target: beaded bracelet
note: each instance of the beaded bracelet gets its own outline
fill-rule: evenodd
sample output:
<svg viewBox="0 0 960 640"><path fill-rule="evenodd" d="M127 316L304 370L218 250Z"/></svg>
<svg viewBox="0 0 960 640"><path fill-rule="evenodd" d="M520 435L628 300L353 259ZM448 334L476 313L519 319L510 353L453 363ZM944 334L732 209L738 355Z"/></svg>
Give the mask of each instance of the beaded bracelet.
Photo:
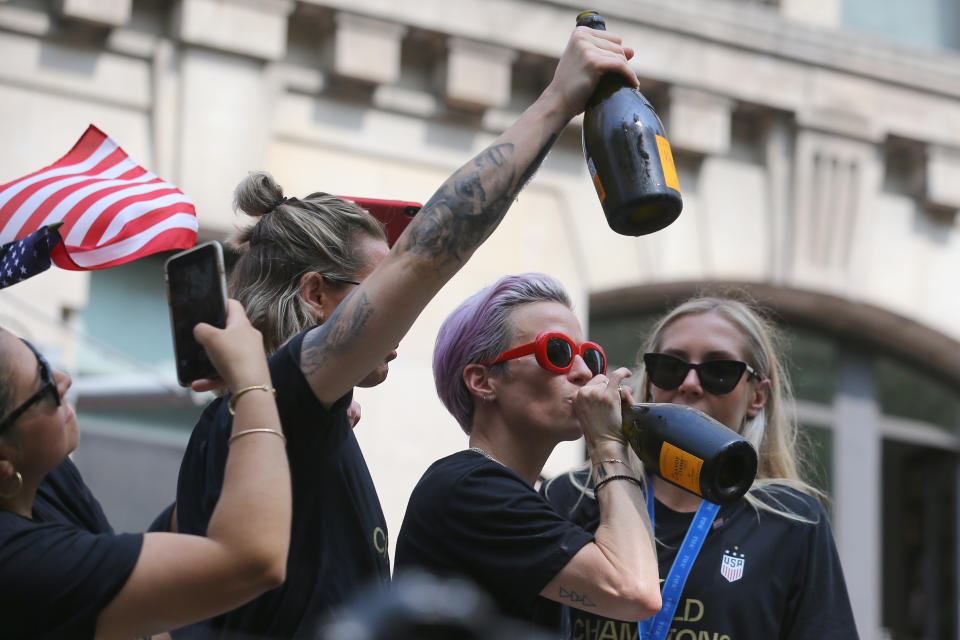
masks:
<svg viewBox="0 0 960 640"><path fill-rule="evenodd" d="M621 474L617 474L615 475L611 475L596 483L594 487L594 493L606 484L614 480L621 480L619 479L627 480L634 483L639 487L642 487L641 481L637 478L633 476Z"/></svg>
<svg viewBox="0 0 960 640"><path fill-rule="evenodd" d="M249 391L260 390L267 392L271 392L276 396L276 389L266 384L259 385L254 385L242 388L236 391L228 402L228 408L230 415L235 415L235 407L236 403L241 396Z"/></svg>
<svg viewBox="0 0 960 640"><path fill-rule="evenodd" d="M286 438L282 432L271 428L252 428L250 429L242 430L232 435L228 440L228 446L230 446L235 439L255 433L269 433L277 436L282 439L285 444Z"/></svg>

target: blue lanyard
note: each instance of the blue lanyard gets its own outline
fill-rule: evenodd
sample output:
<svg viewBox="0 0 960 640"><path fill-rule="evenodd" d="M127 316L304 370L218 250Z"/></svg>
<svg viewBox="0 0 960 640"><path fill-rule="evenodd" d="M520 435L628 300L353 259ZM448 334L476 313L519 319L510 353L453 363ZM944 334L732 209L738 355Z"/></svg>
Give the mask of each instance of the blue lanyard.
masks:
<svg viewBox="0 0 960 640"><path fill-rule="evenodd" d="M652 618L638 622L639 640L663 640L668 632L685 584L693 564L700 551L706 536L719 509L717 504L702 500L670 570L661 592L662 602L661 610ZM645 485L645 495L652 528L654 525L654 501L651 483L649 476Z"/></svg>

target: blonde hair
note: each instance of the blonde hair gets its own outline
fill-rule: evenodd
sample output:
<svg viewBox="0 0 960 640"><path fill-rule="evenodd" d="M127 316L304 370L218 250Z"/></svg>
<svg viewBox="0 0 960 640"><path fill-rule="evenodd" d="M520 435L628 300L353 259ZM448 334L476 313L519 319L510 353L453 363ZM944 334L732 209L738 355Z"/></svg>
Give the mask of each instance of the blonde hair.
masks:
<svg viewBox="0 0 960 640"><path fill-rule="evenodd" d="M810 523L809 519L794 512L776 497L775 487L788 487L821 500L825 497L823 493L803 480L799 471L804 463L798 442L798 427L793 410L794 400L792 388L782 355L781 338L766 313L754 304L729 297L698 296L681 303L668 312L655 323L644 346L637 355L637 364L630 382L634 397L641 402L650 402L649 379L642 358L644 353L661 351L664 331L675 321L683 317L714 313L726 319L744 338L746 352L744 358L756 371L759 378L770 380L770 391L764 407L753 419L745 419L736 431L752 443L758 452L758 470L756 479L744 497L755 509L770 512L794 521ZM593 470L589 461L583 466L568 473L569 481L586 496L594 499L594 492L587 486ZM643 464L631 449L629 462L639 478L646 478ZM758 493L764 493L764 499L758 498Z"/></svg>
<svg viewBox="0 0 960 640"><path fill-rule="evenodd" d="M236 236L230 244L240 254L229 279L230 295L242 303L252 324L262 333L268 355L302 330L316 325L317 321L310 307L300 294L300 278L311 270L334 280L356 280L356 274L366 267L362 253L356 250L357 241L366 236L387 241L382 226L373 216L352 202L321 192L313 193L302 199L283 197L283 190L268 172L258 171L249 174L234 190L234 209L259 219Z"/></svg>
<svg viewBox="0 0 960 640"><path fill-rule="evenodd" d="M635 396L642 402L650 402L649 388L650 383L642 358L644 353L661 351L664 331L675 321L684 317L714 313L727 320L744 337L745 359L756 371L759 378L769 380L770 391L763 409L753 419L746 419L736 429L739 434L751 442L757 450L759 464L756 480L744 498L756 509L768 511L798 521L808 521L789 510L768 491L764 497L777 506L772 506L757 497L757 492L777 486L786 486L819 499L824 497L821 492L802 479L799 471L803 463L798 442L798 429L794 409L794 397L787 369L783 360L780 335L766 313L751 303L728 297L699 296L683 302L664 315L653 327L646 343L638 355L638 361L631 384Z"/></svg>

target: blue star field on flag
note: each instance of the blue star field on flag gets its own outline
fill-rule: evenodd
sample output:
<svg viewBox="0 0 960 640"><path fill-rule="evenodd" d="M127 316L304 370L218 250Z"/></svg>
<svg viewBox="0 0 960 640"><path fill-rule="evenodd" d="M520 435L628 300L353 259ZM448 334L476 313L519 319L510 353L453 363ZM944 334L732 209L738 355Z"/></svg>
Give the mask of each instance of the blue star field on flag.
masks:
<svg viewBox="0 0 960 640"><path fill-rule="evenodd" d="M44 227L19 240L13 241L0 247L0 289L10 286L48 269L51 264L51 251L62 239L57 229L64 223L58 222Z"/></svg>

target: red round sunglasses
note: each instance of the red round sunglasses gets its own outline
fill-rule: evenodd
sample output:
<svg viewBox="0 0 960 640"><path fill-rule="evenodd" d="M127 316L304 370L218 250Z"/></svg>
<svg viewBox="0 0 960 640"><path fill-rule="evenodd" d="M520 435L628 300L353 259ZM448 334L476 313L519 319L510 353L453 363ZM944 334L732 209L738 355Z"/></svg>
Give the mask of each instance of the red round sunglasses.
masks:
<svg viewBox="0 0 960 640"><path fill-rule="evenodd" d="M537 335L534 341L514 348L502 353L494 359L479 363L485 365L491 365L531 354L535 355L537 363L544 369L559 374L566 374L572 367L575 355L580 355L594 376L606 372L606 356L601 346L593 342L584 342L578 345L568 336L562 332L552 331L546 331Z"/></svg>

